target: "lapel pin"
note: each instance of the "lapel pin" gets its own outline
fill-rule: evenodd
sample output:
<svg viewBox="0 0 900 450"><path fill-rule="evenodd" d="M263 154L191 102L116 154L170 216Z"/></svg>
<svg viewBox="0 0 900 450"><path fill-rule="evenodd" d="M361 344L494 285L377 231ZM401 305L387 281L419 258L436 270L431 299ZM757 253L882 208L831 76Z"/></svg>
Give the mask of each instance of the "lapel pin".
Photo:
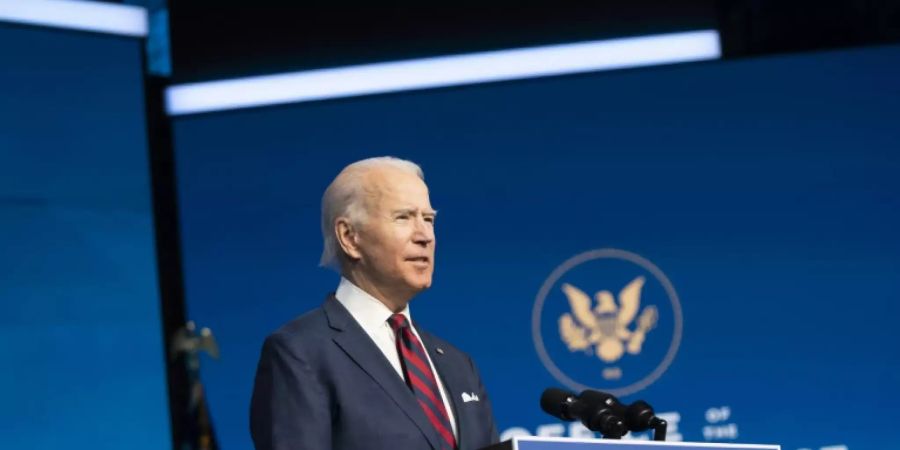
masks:
<svg viewBox="0 0 900 450"><path fill-rule="evenodd" d="M438 347L437 346L436 351L437 353L442 355L444 354L444 350L442 348Z"/></svg>

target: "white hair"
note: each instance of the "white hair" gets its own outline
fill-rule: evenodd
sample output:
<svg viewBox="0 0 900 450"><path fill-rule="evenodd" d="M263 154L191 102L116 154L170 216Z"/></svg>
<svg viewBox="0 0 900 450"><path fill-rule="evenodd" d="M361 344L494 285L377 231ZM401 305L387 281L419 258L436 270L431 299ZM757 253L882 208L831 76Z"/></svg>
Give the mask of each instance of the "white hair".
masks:
<svg viewBox="0 0 900 450"><path fill-rule="evenodd" d="M388 156L364 159L353 163L345 167L330 184L325 191L322 198L321 226L323 238L323 250L319 266L340 270L340 258L343 254L338 243L334 227L335 221L340 217L346 217L352 224L357 225L363 223L367 217L367 211L365 201L366 194L373 188L365 185L365 174L372 169L388 167L397 169L414 174L424 181L424 173L418 165L410 161Z"/></svg>

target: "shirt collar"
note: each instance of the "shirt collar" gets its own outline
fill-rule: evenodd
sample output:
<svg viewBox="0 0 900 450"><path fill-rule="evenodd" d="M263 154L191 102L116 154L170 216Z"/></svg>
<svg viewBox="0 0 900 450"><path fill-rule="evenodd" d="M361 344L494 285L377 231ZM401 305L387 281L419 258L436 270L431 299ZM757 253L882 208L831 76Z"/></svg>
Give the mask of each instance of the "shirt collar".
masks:
<svg viewBox="0 0 900 450"><path fill-rule="evenodd" d="M388 326L387 322L388 318L394 314L386 305L342 276L339 285L335 293L337 300L344 306L367 333L377 330L381 327ZM409 310L409 304L401 312L406 318L409 324L411 322L411 316Z"/></svg>

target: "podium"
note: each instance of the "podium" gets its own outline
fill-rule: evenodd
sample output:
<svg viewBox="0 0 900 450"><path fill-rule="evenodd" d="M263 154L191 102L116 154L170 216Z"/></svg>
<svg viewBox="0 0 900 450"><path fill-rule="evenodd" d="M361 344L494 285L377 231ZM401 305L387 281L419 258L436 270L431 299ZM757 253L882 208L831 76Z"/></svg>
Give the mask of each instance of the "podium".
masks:
<svg viewBox="0 0 900 450"><path fill-rule="evenodd" d="M481 449L485 450L781 450L780 445L736 444L676 442L632 440L576 439L572 438L534 437L515 437L509 440Z"/></svg>

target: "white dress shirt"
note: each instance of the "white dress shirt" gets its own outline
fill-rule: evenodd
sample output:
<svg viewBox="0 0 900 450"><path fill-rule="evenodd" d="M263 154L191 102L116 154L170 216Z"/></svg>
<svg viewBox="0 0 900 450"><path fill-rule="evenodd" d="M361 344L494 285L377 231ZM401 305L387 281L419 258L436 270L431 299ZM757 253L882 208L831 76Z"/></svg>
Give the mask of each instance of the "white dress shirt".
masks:
<svg viewBox="0 0 900 450"><path fill-rule="evenodd" d="M395 335L388 321L394 313L383 303L361 289L342 276L335 294L338 301L349 311L351 315L374 342L397 372L401 379L405 380L401 363L396 346ZM447 391L427 351L426 357L442 394L443 403L448 415L454 437L458 439L456 422ZM412 324L408 304L401 313L407 318L408 323ZM410 326L418 341L423 342L414 326Z"/></svg>

